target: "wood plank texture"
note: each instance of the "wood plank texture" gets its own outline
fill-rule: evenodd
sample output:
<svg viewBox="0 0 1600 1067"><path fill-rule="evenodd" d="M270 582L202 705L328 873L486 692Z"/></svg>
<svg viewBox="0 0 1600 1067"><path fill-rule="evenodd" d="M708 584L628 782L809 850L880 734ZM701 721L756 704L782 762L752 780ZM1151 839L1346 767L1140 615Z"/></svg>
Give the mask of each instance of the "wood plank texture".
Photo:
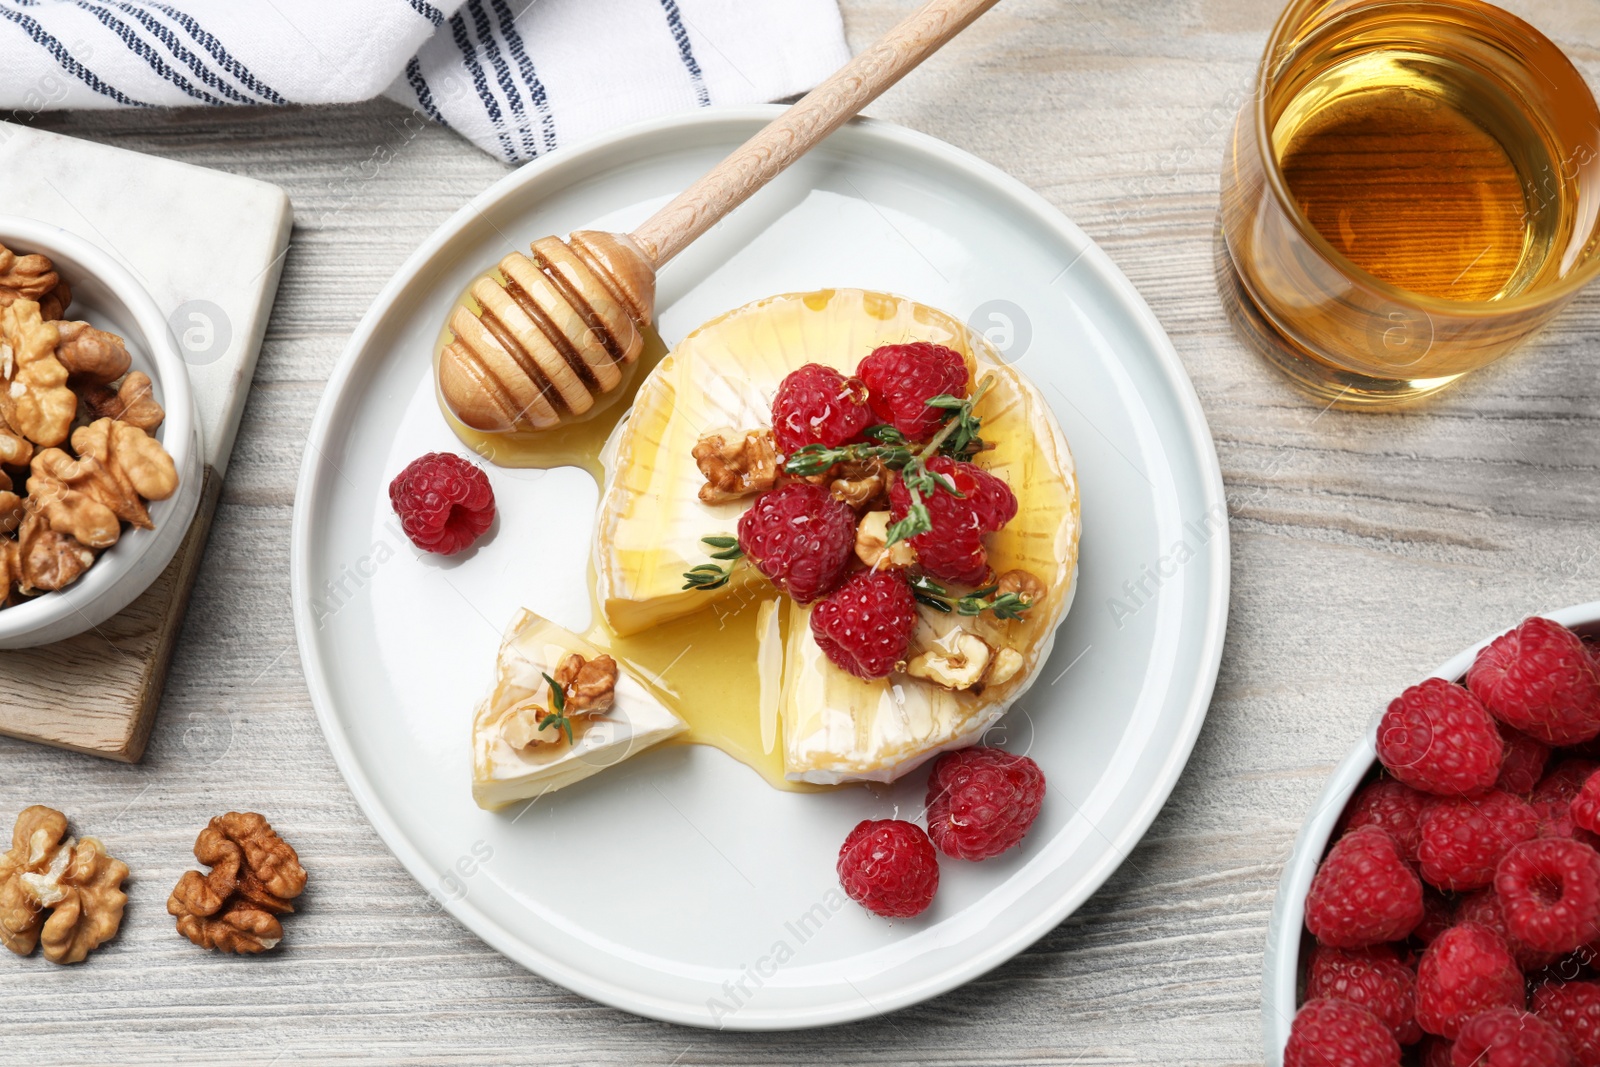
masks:
<svg viewBox="0 0 1600 1067"><path fill-rule="evenodd" d="M208 465L195 518L174 559L148 590L114 618L75 637L43 647L0 652L0 734L128 763L142 758L159 707L163 689L223 484L221 476Z"/></svg>
<svg viewBox="0 0 1600 1067"><path fill-rule="evenodd" d="M1024 954L960 990L885 1018L818 1032L742 1036L683 1029L596 1006L510 964L434 907L377 839L339 777L316 724L295 652L287 588L290 515L305 433L330 369L361 313L406 255L466 199L506 172L448 132L419 126L393 104L328 109L45 115L50 128L269 180L291 192L298 226L158 722L142 764L126 766L0 738L0 817L36 801L64 808L133 868L134 894L121 935L81 968L0 957L0 1063L399 1063L1259 1065L1260 971L1268 912L1287 848L1326 775L1389 696L1473 640L1532 613L1600 595L1600 289L1587 292L1529 347L1414 412L1383 414L1323 412L1303 401L1237 341L1217 296L1212 252L1225 131L1246 94L1277 0L1005 0L869 110L972 150L1037 189L1100 242L1153 306L1195 381L1217 442L1230 503L1234 570L1230 631L1214 703L1190 765L1152 830L1099 894ZM161 905L204 821L229 807L265 811L299 849L313 880L281 952L245 961L203 954L176 936ZM1593 84L1600 85L1600 6L1589 0L1546 0L1529 16L1556 33ZM913 0L844 0L849 36L858 50L914 7Z"/></svg>

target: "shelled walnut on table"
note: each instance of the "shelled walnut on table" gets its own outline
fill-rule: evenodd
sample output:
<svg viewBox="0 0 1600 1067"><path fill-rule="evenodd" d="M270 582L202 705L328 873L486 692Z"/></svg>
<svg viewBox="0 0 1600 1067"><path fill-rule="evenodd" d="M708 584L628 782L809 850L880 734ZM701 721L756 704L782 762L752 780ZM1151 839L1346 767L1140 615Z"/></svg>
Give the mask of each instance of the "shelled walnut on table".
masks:
<svg viewBox="0 0 1600 1067"><path fill-rule="evenodd" d="M147 375L131 369L131 356L122 338L85 322L64 319L72 294L46 255L18 255L0 245L0 608L70 585L92 566L100 553L120 540L124 527L154 528L146 504L172 497L179 484L175 463L153 434L165 418Z"/></svg>

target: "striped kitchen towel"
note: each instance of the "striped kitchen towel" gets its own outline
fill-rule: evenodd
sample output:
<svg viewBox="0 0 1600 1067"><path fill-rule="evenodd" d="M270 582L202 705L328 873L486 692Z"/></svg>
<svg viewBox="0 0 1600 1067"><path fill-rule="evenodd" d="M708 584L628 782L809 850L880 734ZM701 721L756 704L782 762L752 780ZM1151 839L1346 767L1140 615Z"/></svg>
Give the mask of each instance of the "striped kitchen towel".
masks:
<svg viewBox="0 0 1600 1067"><path fill-rule="evenodd" d="M220 0L0 0L0 108L23 112L70 108L319 104L353 102L384 94L447 125L506 162L523 161L629 121L702 106L775 100L809 88L849 58L835 0Z"/></svg>

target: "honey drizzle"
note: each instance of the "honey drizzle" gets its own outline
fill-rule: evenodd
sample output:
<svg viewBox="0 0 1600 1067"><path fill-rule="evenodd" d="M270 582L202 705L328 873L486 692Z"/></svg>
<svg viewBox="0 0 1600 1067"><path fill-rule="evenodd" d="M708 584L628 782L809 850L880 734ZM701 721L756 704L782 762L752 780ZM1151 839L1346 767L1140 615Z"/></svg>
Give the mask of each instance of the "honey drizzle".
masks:
<svg viewBox="0 0 1600 1067"><path fill-rule="evenodd" d="M758 623L761 604L778 597L766 582L750 582L738 596L721 601L710 609L639 634L621 638L609 629L595 597L595 577L592 561L588 571L592 623L583 638L613 654L665 705L689 723L689 730L666 744L703 744L719 749L752 769L774 788L807 793L830 788L785 780L780 726L767 745L761 722ZM614 428L629 409L642 382L668 351L653 328L645 333L643 350L635 364L623 368L624 383L610 393L598 395L593 409L550 430L487 434L467 427L454 417L439 397L440 409L448 425L468 448L491 463L509 468L542 469L569 465L585 470L602 486L606 474L599 457ZM435 346L435 360L451 335L446 327Z"/></svg>

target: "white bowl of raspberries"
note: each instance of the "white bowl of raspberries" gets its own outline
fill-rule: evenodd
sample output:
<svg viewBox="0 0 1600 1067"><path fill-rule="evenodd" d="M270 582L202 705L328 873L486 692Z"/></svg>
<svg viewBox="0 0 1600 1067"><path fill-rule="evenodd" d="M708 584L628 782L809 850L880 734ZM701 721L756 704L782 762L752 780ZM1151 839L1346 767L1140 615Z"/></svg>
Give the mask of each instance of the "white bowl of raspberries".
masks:
<svg viewBox="0 0 1600 1067"><path fill-rule="evenodd" d="M1264 975L1264 1022L1268 1063L1296 1067L1600 1067L1600 601L1531 619L1461 654L1395 699L1333 775L1296 841L1273 910Z"/></svg>

